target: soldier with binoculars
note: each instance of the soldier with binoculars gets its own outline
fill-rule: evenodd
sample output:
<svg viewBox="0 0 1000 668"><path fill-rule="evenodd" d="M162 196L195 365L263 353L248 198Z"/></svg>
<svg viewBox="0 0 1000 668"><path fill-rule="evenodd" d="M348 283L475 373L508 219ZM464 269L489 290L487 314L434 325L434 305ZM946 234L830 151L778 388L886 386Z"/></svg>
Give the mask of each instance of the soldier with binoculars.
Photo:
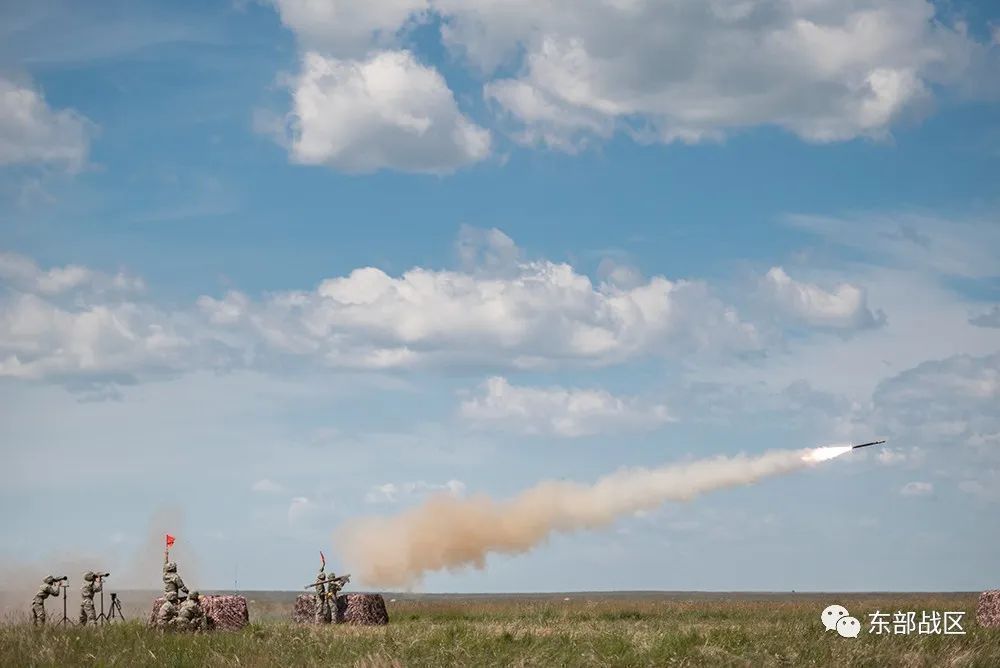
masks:
<svg viewBox="0 0 1000 668"><path fill-rule="evenodd" d="M44 625L46 621L46 614L44 605L44 601L51 596L59 596L61 587L67 586L65 583L67 576L57 577L50 575L45 577L43 582L35 596L32 603L32 620L34 625Z"/></svg>
<svg viewBox="0 0 1000 668"><path fill-rule="evenodd" d="M102 591L103 586L102 583L103 578L108 577L111 573L96 573L92 571L88 571L83 575L84 582L81 588L81 607L79 621L81 625L86 625L88 621L97 624L97 617L94 602L94 594Z"/></svg>

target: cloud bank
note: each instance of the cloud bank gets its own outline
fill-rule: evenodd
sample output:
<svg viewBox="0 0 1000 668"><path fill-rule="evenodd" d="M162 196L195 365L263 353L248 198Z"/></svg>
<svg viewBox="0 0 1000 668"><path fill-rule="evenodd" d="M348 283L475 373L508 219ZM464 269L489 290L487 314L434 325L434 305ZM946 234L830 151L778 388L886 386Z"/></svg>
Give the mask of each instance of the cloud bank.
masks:
<svg viewBox="0 0 1000 668"><path fill-rule="evenodd" d="M792 315L800 337L809 330L855 331L877 324L861 288L844 284L831 291L794 281L777 268L768 274L774 301L760 318L722 300L704 281L630 275L628 280L596 281L567 262L531 258L501 231L464 229L458 243L461 268L415 267L395 276L375 267L364 267L321 281L315 288L250 295L234 289L220 296L202 295L193 304L166 306L147 296L143 280L123 271L109 273L81 266L42 268L30 259L8 253L0 255L0 377L87 384L125 384L198 370L285 369L308 366L335 369L387 370L421 368L512 369L548 369L609 366L637 359L726 359L760 354L781 340L782 328L772 325L776 315ZM595 391L521 388L496 377L486 385L484 396L467 402L462 413L473 422L501 425L522 418L520 429L566 436L587 435L608 426L649 429L669 419L666 408ZM749 302L750 291L735 297Z"/></svg>
<svg viewBox="0 0 1000 668"><path fill-rule="evenodd" d="M977 41L961 21L948 21L928 0L819 0L814 2L719 0L698 3L586 0L374 0L360 4L341 0L273 0L282 22L294 33L306 57L299 79L308 79L317 59L349 68L356 58L371 64L398 59L414 28L436 25L440 43L481 87L482 97L494 107L496 120L519 142L573 152L622 132L641 142L714 142L745 128L772 125L810 142L821 143L888 136L894 124L926 114L939 87L975 88L968 83L989 70L999 57L991 41ZM377 119L409 117L412 103L404 93L415 88L407 79L382 79L396 91L374 98L362 93L363 77L348 86L338 84L337 103L322 110L331 117L357 117L372 112ZM413 153L386 156L379 166L419 171L438 165L442 151L453 154L455 145L435 133L407 137ZM463 159L450 161L451 168L483 158L487 152L486 131L471 124ZM449 98L442 78L428 65L412 65L407 68L434 85L421 85L417 97ZM368 143L378 153L381 141L359 138L349 153L359 159ZM446 118L464 118L446 104L437 107ZM343 169L342 160L322 162ZM304 89L296 89L296 107Z"/></svg>

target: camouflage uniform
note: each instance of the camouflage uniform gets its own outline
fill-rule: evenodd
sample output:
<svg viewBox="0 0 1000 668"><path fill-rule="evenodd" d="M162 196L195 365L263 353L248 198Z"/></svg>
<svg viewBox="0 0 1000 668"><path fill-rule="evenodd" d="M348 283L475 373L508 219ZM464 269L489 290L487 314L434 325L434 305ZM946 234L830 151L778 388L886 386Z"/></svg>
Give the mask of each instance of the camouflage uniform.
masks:
<svg viewBox="0 0 1000 668"><path fill-rule="evenodd" d="M338 599L339 593L343 588L344 584L345 583L337 579L335 573L330 573L328 577L328 598L334 619L336 621L338 606Z"/></svg>
<svg viewBox="0 0 1000 668"><path fill-rule="evenodd" d="M40 624L44 625L46 621L46 614L44 606L44 601L50 596L59 596L60 592L60 587L55 585L55 578L52 576L47 576L35 596L32 603L32 608L33 624Z"/></svg>
<svg viewBox="0 0 1000 668"><path fill-rule="evenodd" d="M175 622L178 612L177 603L178 597L176 592L171 591L165 594L165 600L159 610L157 615L156 624L159 628L166 629L172 629L176 626Z"/></svg>
<svg viewBox="0 0 1000 668"><path fill-rule="evenodd" d="M320 624L329 623L331 619L330 603L327 593L326 576L322 569L318 574L316 580L316 597L317 603L315 613L315 623Z"/></svg>
<svg viewBox="0 0 1000 668"><path fill-rule="evenodd" d="M81 608L79 620L81 625L86 625L88 621L97 624L97 618L93 600L94 594L102 591L102 584L101 579L92 572L88 571L84 576L84 583L81 588Z"/></svg>
<svg viewBox="0 0 1000 668"><path fill-rule="evenodd" d="M175 623L178 630L203 631L208 629L208 620L203 609L200 604L200 594L196 591L191 593L185 602L180 607Z"/></svg>
<svg viewBox="0 0 1000 668"><path fill-rule="evenodd" d="M342 590L344 583L337 579L334 573L331 573L328 577L328 589L331 600L335 602L340 590Z"/></svg>
<svg viewBox="0 0 1000 668"><path fill-rule="evenodd" d="M188 590L183 581L177 573L177 567L176 562L170 562L165 562L163 575L164 595L172 592L179 597L180 591L187 595Z"/></svg>

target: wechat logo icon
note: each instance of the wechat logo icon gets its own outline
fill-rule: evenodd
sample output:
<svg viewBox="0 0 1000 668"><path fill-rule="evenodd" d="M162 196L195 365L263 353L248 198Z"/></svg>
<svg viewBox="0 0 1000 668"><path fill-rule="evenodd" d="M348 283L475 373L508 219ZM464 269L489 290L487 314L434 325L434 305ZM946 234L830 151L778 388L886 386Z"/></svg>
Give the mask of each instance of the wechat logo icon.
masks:
<svg viewBox="0 0 1000 668"><path fill-rule="evenodd" d="M850 616L848 610L843 606L834 604L826 607L821 614L821 620L824 626L827 631L836 631L841 637L848 638L856 638L860 635L861 625L858 619Z"/></svg>

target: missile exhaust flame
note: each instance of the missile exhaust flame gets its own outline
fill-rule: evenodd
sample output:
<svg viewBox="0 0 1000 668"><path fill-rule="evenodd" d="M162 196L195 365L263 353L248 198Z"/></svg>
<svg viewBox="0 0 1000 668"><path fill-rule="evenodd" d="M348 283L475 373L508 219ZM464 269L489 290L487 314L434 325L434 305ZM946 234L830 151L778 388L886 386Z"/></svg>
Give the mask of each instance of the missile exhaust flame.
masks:
<svg viewBox="0 0 1000 668"><path fill-rule="evenodd" d="M850 452L854 446L848 445L796 450L771 451L757 456L720 457L654 468L621 469L590 484L545 480L509 499L497 501L481 493L464 498L441 494L429 498L422 504L390 517L367 517L347 524L339 541L345 547L343 556L349 569L368 585L384 588L414 588L428 572L459 569L471 566L484 568L488 554L520 554L545 542L552 534L605 527L624 516L658 507L668 501L686 501L709 491L752 484L761 479L807 468Z"/></svg>
<svg viewBox="0 0 1000 668"><path fill-rule="evenodd" d="M817 463L831 460L849 452L854 448L849 445L847 446L828 446L811 449L802 457L803 461L810 463Z"/></svg>

